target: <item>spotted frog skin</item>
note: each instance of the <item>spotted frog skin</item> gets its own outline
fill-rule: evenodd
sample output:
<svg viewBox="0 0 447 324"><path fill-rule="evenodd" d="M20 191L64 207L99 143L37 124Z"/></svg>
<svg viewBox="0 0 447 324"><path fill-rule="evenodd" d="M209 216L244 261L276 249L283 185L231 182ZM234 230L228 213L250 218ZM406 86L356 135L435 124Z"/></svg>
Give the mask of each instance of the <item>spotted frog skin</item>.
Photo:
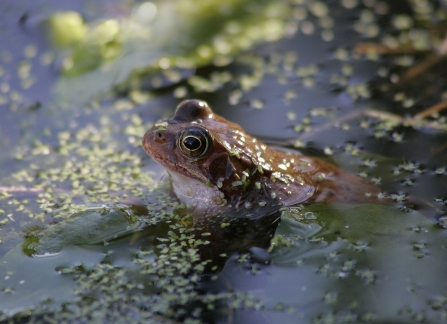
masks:
<svg viewBox="0 0 447 324"><path fill-rule="evenodd" d="M338 203L371 202L380 190L371 183L354 175L345 172L339 168L320 159L301 155L294 152L284 152L275 150L253 137L245 133L241 127L213 113L205 101L189 100L181 103L177 108L173 118L158 121L144 136L142 143L145 151L156 161L164 166L171 177L174 191L180 200L190 206L194 216L198 218L210 216L224 210L238 216L255 218L262 214L262 210L277 210L283 206L289 206L301 203Z"/></svg>

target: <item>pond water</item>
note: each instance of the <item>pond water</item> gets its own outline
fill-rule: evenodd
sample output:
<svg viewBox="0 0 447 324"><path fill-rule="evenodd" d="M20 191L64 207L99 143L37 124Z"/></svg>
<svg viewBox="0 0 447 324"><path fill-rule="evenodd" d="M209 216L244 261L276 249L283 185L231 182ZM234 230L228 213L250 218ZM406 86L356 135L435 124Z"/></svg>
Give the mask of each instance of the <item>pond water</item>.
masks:
<svg viewBox="0 0 447 324"><path fill-rule="evenodd" d="M247 323L380 323L447 322L447 219L447 117L446 1L413 1L339 0L252 1L242 0L201 2L197 0L155 2L133 1L4 1L0 3L0 173L0 320L14 322L76 322ZM146 155L141 146L142 135L159 119L172 116L179 102L193 98L205 100L216 113L240 125L249 133L274 146L325 159L354 174L379 184L384 204L327 204L301 205L269 214L258 220L222 217L193 224L185 208L172 194L165 170Z"/></svg>

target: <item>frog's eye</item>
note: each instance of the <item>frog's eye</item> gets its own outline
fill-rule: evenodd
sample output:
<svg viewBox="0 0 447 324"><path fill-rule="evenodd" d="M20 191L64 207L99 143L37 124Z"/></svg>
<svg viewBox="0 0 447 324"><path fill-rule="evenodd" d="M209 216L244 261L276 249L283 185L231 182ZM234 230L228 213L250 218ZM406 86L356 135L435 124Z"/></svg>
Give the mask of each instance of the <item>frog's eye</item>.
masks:
<svg viewBox="0 0 447 324"><path fill-rule="evenodd" d="M208 134L205 130L198 128L191 128L184 131L179 138L179 147L182 152L186 155L190 157L195 157L195 158L204 156L209 150L210 146L210 138Z"/></svg>

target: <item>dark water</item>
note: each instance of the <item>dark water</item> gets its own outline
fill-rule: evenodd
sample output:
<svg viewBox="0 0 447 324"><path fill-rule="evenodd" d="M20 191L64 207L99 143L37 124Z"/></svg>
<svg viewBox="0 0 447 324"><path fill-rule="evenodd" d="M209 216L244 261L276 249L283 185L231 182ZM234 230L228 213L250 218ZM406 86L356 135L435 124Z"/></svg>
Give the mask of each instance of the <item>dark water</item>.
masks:
<svg viewBox="0 0 447 324"><path fill-rule="evenodd" d="M262 42L233 56L230 65L211 64L184 70L179 81L162 82L156 87L151 79L160 76L160 70L149 70L147 79L137 85L124 84L94 98L60 99L57 92L64 79L59 72L62 59L49 43L43 21L57 10L75 10L83 13L85 21L128 16L139 3L74 1L1 1L0 6L0 68L0 110L0 222L0 317L17 322L38 321L104 322L133 321L173 322L185 320L203 322L268 323L444 322L447 318L446 255L446 233L437 220L446 213L447 191L447 169L445 113L426 118L420 126L394 125L368 115L368 111L391 113L408 119L446 99L446 60L441 60L413 78L404 78L410 67L431 57L437 48L379 56L373 59L352 51L359 42L379 43L400 33L392 24L402 13L413 19L419 15L408 1L386 2L366 1L351 8L348 2L326 1L333 23L318 16L318 2L295 1L293 14L284 19L293 26L297 22L301 30L276 42ZM146 129L160 118L170 116L180 101L189 98L205 99L213 110L269 143L325 158L349 171L379 182L389 205L313 206L291 212L279 222L279 213L255 222L239 219L192 226L190 220L163 183L164 171L146 156L139 144ZM412 34L424 34L435 43L445 37L445 2L430 2L432 19L417 18ZM207 79L229 71L231 78L211 91L200 91L187 77L192 74ZM120 214L112 226L87 207L114 211L117 203L135 207L131 217ZM244 88L245 80L258 71L256 86ZM183 99L173 96L180 87L188 91ZM93 84L106 84L105 79L92 76ZM323 40L321 32L333 33L333 40ZM399 61L414 60L409 66L399 65ZM135 94L148 96L145 100L135 100ZM98 229L92 237L86 234L92 228ZM377 27L378 35L366 36ZM303 10L313 12L303 19ZM37 255L28 257L22 251Z"/></svg>

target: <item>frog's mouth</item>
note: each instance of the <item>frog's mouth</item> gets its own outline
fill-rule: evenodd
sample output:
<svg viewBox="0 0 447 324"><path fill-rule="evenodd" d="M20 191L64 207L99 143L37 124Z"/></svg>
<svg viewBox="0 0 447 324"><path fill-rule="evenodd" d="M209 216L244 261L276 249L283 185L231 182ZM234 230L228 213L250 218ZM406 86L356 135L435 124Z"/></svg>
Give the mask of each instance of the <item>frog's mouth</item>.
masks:
<svg viewBox="0 0 447 324"><path fill-rule="evenodd" d="M152 159L166 168L168 173L170 174L174 173L182 175L186 178L190 178L192 180L197 180L203 182L204 186L207 180L202 174L198 174L190 172L191 171L182 166L167 158L163 155L155 152L151 152L150 155Z"/></svg>

